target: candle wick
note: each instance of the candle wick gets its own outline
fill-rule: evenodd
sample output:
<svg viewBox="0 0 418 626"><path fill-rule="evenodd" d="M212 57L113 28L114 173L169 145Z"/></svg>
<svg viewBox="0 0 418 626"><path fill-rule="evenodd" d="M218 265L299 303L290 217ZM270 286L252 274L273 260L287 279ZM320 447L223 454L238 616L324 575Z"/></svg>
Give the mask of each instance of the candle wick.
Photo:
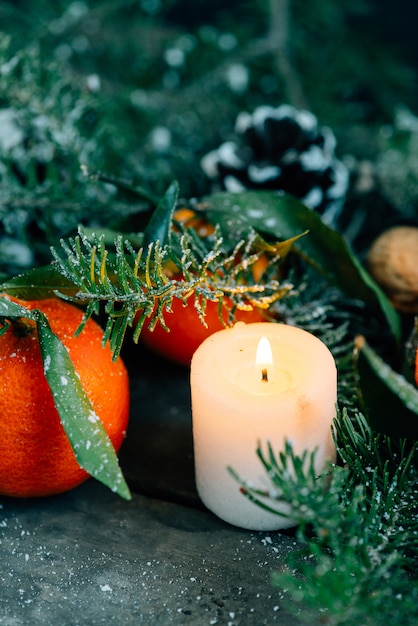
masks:
<svg viewBox="0 0 418 626"><path fill-rule="evenodd" d="M268 382L268 375L267 368L263 368L262 371L262 376L261 378L262 382Z"/></svg>

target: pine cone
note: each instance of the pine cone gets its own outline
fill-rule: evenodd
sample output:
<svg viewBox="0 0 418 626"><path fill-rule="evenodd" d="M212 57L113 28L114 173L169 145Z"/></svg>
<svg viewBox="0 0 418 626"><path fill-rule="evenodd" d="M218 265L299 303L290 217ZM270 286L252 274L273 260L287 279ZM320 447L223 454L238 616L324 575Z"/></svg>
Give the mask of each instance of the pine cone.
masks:
<svg viewBox="0 0 418 626"><path fill-rule="evenodd" d="M335 225L344 203L349 181L349 173L344 164L336 159L334 152L336 144L335 136L329 128L319 128L316 117L310 111L299 111L289 105L282 105L277 108L266 106L260 106L251 114L243 112L237 116L235 131L238 136L237 141L229 141L224 143L217 149L204 156L201 163L204 172L216 184L229 192L237 192L249 189L281 190L296 197L309 207L319 212L328 224Z"/></svg>

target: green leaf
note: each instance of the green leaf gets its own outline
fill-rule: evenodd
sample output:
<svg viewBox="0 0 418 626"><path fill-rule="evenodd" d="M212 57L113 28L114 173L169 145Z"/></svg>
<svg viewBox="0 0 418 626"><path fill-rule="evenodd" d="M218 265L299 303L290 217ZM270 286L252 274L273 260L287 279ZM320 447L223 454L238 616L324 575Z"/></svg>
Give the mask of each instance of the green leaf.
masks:
<svg viewBox="0 0 418 626"><path fill-rule="evenodd" d="M79 289L60 273L53 264L49 265L35 268L11 278L0 285L0 291L9 295L26 300L35 300L49 298L55 296L57 290L70 296L75 295Z"/></svg>
<svg viewBox="0 0 418 626"><path fill-rule="evenodd" d="M308 236L302 238L294 245L295 249L351 298L360 299L370 308L381 311L394 338L399 341L401 332L399 316L383 292L360 263L341 234L324 224L319 215L291 196L280 195L276 192L250 191L241 193L219 193L206 198L208 214L224 227L236 238L243 235L250 225L260 232L278 238L289 239L299 233L309 230Z"/></svg>
<svg viewBox="0 0 418 626"><path fill-rule="evenodd" d="M83 165L81 169L87 177L94 181L99 181L113 185L122 191L126 192L136 197L143 199L152 204L157 204L158 198L151 191L127 181L107 174L99 171L90 170L87 166Z"/></svg>
<svg viewBox="0 0 418 626"><path fill-rule="evenodd" d="M179 192L179 185L175 180L169 187L154 212L147 226L144 231L144 238L143 245L145 249L152 243L159 241L161 247L165 245L169 242L173 213L177 203Z"/></svg>
<svg viewBox="0 0 418 626"><path fill-rule="evenodd" d="M401 375L394 371L363 339L359 338L356 343L355 361L358 389L364 413L371 427L375 430L390 436L414 439L418 439L418 390Z"/></svg>
<svg viewBox="0 0 418 626"><path fill-rule="evenodd" d="M103 245L110 248L115 246L115 242L121 235L121 231L108 228L90 228L83 225L82 231L83 235L94 245L94 242L99 238L103 241ZM143 233L123 233L123 237L124 241L128 241L132 246L138 249L143 246Z"/></svg>
<svg viewBox="0 0 418 626"><path fill-rule="evenodd" d="M67 350L61 341L52 331L45 315L38 309L29 310L19 304L0 297L0 315L9 318L26 318L36 322L45 376L49 386L63 427L73 449L78 463L88 473L125 499L130 499L130 493L118 463L117 455L102 423L96 414L88 398L83 389Z"/></svg>
<svg viewBox="0 0 418 626"><path fill-rule="evenodd" d="M11 301L4 297L0 297L0 317L16 319L21 318L32 319L30 320L36 321L36 319L32 311L31 311L19 304Z"/></svg>

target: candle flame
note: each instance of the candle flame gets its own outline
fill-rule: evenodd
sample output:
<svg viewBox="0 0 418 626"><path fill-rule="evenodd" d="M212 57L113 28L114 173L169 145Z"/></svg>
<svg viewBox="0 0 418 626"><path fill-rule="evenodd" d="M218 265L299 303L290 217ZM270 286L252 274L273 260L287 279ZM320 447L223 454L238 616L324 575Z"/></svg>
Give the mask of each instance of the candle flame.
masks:
<svg viewBox="0 0 418 626"><path fill-rule="evenodd" d="M266 366L269 365L273 365L273 358L271 346L269 341L266 337L262 337L259 341L256 354L256 365Z"/></svg>
<svg viewBox="0 0 418 626"><path fill-rule="evenodd" d="M267 366L273 364L273 359L271 347L270 343L266 337L262 337L258 344L256 355L256 365L261 367L261 379L263 383L268 382L268 371Z"/></svg>

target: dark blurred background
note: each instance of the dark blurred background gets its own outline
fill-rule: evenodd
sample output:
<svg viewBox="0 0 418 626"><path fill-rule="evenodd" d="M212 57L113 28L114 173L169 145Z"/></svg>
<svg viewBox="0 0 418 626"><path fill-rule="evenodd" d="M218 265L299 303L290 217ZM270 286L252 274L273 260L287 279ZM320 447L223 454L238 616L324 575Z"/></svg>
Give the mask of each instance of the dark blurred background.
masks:
<svg viewBox="0 0 418 626"><path fill-rule="evenodd" d="M203 155L234 137L237 114L265 105L276 107L284 103L313 112L321 126L331 127L336 139L336 153L349 168L351 177L349 210L398 212L402 220L416 220L418 191L417 4L412 0L309 0L124 0L56 1L17 0L0 3L0 266L6 273L43 260L49 255L49 244L80 222L105 223L131 211L129 198L112 187L87 178L80 165L143 186L158 195L176 178L185 197L202 196L212 190L200 164Z"/></svg>

